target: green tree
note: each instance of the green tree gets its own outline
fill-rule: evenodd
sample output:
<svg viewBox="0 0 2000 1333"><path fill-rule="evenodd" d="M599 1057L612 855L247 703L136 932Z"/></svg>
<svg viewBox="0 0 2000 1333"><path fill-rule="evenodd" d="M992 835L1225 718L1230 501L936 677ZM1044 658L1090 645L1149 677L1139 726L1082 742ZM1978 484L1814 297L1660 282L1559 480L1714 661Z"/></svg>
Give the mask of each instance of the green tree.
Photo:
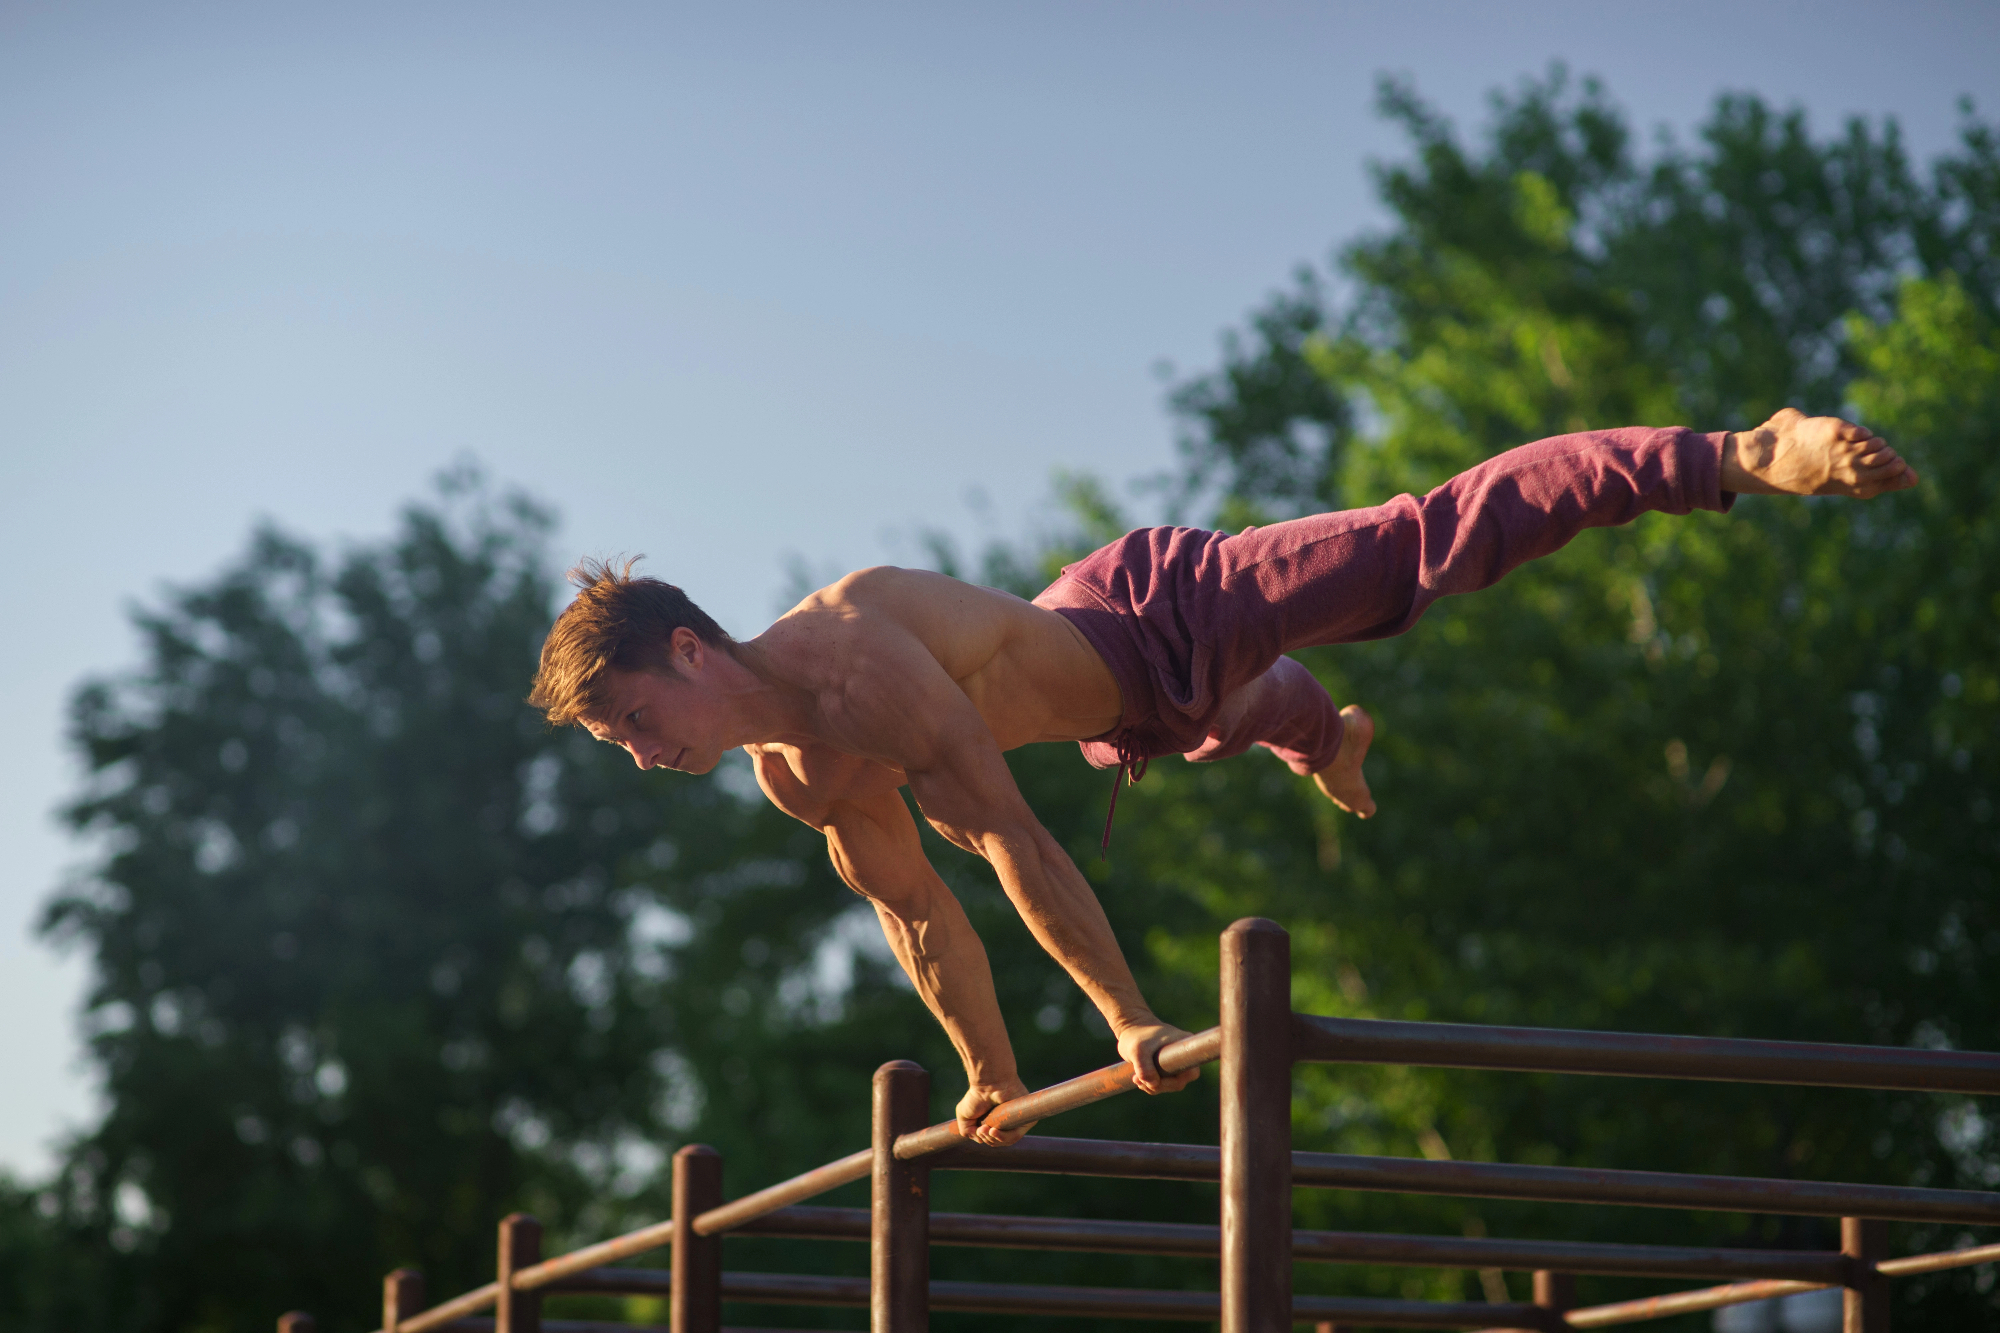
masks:
<svg viewBox="0 0 2000 1333"><path fill-rule="evenodd" d="M541 513L522 500L495 501L463 470L446 478L444 506L410 508L395 538L328 562L300 542L264 530L232 568L137 614L147 660L132 676L88 684L76 695L74 729L94 776L69 818L105 852L99 866L50 905L47 930L88 949L96 973L86 1012L110 1110L75 1148L56 1191L66 1223L99 1240L106 1267L126 1273L132 1296L96 1322L102 1328L263 1329L277 1310L302 1305L358 1323L381 1271L415 1261L445 1287L473 1285L490 1271L493 1221L518 1205L578 1219L650 1176L678 1089L656 1054L672 1042L672 1014L656 1002L667 962L643 935L651 900L617 878L617 866L683 827L726 842L736 831L713 811L731 804L707 783L680 790L672 808L627 781L582 735L550 733L520 700L552 609Z"/></svg>
<svg viewBox="0 0 2000 1333"><path fill-rule="evenodd" d="M1364 504L1418 488L1515 443L1579 427L1679 420L1706 429L1751 425L1782 403L1829 411L1854 401L1927 469L1924 490L1867 507L1746 500L1730 518L1653 519L1581 540L1483 594L1442 606L1406 638L1310 655L1337 693L1378 712L1380 820L1338 828L1321 812L1315 850L1302 788L1282 819L1239 823L1224 790L1258 775L1171 775L1155 799L1190 805L1174 836L1145 842L1153 873L1215 903L1218 917L1256 909L1296 926L1302 1006L1332 1012L1871 1042L2000 1046L1982 973L2000 944L1992 909L1994 734L1982 663L2000 659L1993 612L1992 250L2000 169L1992 133L1975 123L1923 184L1906 165L1892 124L1824 142L1752 98L1723 99L1695 149L1634 162L1620 118L1595 86L1572 89L1560 73L1497 103L1485 145L1473 152L1404 86L1385 85L1382 106L1412 133L1416 157L1378 172L1395 226L1342 252L1346 303L1307 283L1261 312L1217 373L1184 387L1187 498L1210 496L1226 523L1284 516L1309 503ZM1983 1118L1951 1100L1386 1071L1318 1071L1298 1107L1302 1137L1341 1147L1678 1169L1986 1185L1998 1174ZM1431 1205L1432 1224L1795 1243L1826 1238L1818 1224ZM1976 1297L1962 1275L1904 1291L1935 1320ZM1398 1205L1314 1196L1308 1216L1383 1219ZM1205 939L1176 942L1190 968L1209 957ZM1301 366L1321 376L1322 397L1299 390ZM1914 1228L1909 1244L1949 1240Z"/></svg>

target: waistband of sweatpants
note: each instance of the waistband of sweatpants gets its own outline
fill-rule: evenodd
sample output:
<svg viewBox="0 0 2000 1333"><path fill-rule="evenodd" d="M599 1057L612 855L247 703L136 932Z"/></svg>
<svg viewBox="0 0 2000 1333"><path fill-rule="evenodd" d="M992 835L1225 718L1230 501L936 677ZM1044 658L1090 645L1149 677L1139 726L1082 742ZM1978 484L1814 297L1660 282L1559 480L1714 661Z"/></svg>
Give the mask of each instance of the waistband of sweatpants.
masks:
<svg viewBox="0 0 2000 1333"><path fill-rule="evenodd" d="M1033 604L1061 615L1077 628L1108 666L1121 693L1121 718L1117 727L1088 741L1115 746L1136 726L1157 716L1157 699L1150 667L1129 631L1130 612L1121 614L1085 583L1065 574L1036 597Z"/></svg>

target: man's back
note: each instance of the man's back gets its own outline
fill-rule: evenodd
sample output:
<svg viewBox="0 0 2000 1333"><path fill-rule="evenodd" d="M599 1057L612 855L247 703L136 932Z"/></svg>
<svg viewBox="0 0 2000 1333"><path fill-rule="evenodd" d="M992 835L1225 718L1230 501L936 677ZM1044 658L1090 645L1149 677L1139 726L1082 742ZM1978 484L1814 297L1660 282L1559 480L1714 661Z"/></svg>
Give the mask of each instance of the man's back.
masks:
<svg viewBox="0 0 2000 1333"><path fill-rule="evenodd" d="M754 642L786 678L822 698L837 694L855 680L863 659L888 666L892 678L911 669L904 656L907 635L948 676L979 712L1001 750L1039 741L1078 741L1107 732L1118 724L1121 703L1117 684L1096 652L1066 618L1003 592L926 571L879 567L854 572L805 598Z"/></svg>

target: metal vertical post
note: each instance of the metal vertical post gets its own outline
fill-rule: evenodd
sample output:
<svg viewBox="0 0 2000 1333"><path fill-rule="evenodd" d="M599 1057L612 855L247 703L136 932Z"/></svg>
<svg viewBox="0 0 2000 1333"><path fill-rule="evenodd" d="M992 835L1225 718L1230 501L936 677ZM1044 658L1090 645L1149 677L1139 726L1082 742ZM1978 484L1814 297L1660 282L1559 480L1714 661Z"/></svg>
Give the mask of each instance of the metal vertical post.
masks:
<svg viewBox="0 0 2000 1333"><path fill-rule="evenodd" d="M542 1261L542 1224L525 1213L510 1213L500 1219L500 1301L493 1309L493 1333L542 1333L542 1293L538 1291L514 1291L514 1275L524 1268L531 1268Z"/></svg>
<svg viewBox="0 0 2000 1333"><path fill-rule="evenodd" d="M315 1319L308 1313L301 1311L291 1311L280 1316L277 1322L277 1333L316 1333Z"/></svg>
<svg viewBox="0 0 2000 1333"><path fill-rule="evenodd" d="M397 1333L402 1321L421 1312L425 1303L425 1284L420 1270L406 1267L392 1271L384 1278L382 1326L383 1333Z"/></svg>
<svg viewBox="0 0 2000 1333"><path fill-rule="evenodd" d="M880 1066L873 1078L870 1322L871 1333L926 1333L928 1326L929 1271L928 1266L929 1166L921 1161L897 1161L893 1151L896 1137L928 1126L930 1076L920 1065L899 1059Z"/></svg>
<svg viewBox="0 0 2000 1333"><path fill-rule="evenodd" d="M1292 1069L1289 936L1273 921L1249 917L1232 924L1221 936L1221 1333L1290 1333L1292 1322L1291 1150L1290 1115Z"/></svg>
<svg viewBox="0 0 2000 1333"><path fill-rule="evenodd" d="M721 1326L721 1237L698 1235L692 1226L699 1215L723 1203L721 1154L708 1145L690 1144L677 1151L672 1162L673 1245L669 1305L670 1333L718 1333Z"/></svg>
<svg viewBox="0 0 2000 1333"><path fill-rule="evenodd" d="M1848 1275L1844 1284L1843 1333L1890 1333L1890 1281L1876 1270L1875 1265L1888 1256L1887 1223L1883 1220L1842 1217L1842 1253L1847 1257Z"/></svg>
<svg viewBox="0 0 2000 1333"><path fill-rule="evenodd" d="M1545 1270L1536 1270L1533 1275L1533 1303L1549 1313L1544 1318L1545 1327L1562 1328L1568 1327L1562 1316L1577 1306L1575 1274Z"/></svg>

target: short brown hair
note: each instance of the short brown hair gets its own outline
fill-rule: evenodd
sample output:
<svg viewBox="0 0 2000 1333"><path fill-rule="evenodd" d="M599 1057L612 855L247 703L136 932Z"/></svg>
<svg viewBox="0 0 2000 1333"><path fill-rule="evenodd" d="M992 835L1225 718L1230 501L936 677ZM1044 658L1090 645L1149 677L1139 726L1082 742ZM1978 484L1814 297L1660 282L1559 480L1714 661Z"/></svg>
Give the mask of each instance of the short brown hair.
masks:
<svg viewBox="0 0 2000 1333"><path fill-rule="evenodd" d="M609 560L585 559L567 573L580 591L556 620L542 646L539 668L527 702L543 711L551 724L570 725L606 703L605 677L606 671L672 670L668 649L675 629L689 628L706 644L726 650L735 641L676 586L631 572L641 557L632 557L619 564Z"/></svg>

